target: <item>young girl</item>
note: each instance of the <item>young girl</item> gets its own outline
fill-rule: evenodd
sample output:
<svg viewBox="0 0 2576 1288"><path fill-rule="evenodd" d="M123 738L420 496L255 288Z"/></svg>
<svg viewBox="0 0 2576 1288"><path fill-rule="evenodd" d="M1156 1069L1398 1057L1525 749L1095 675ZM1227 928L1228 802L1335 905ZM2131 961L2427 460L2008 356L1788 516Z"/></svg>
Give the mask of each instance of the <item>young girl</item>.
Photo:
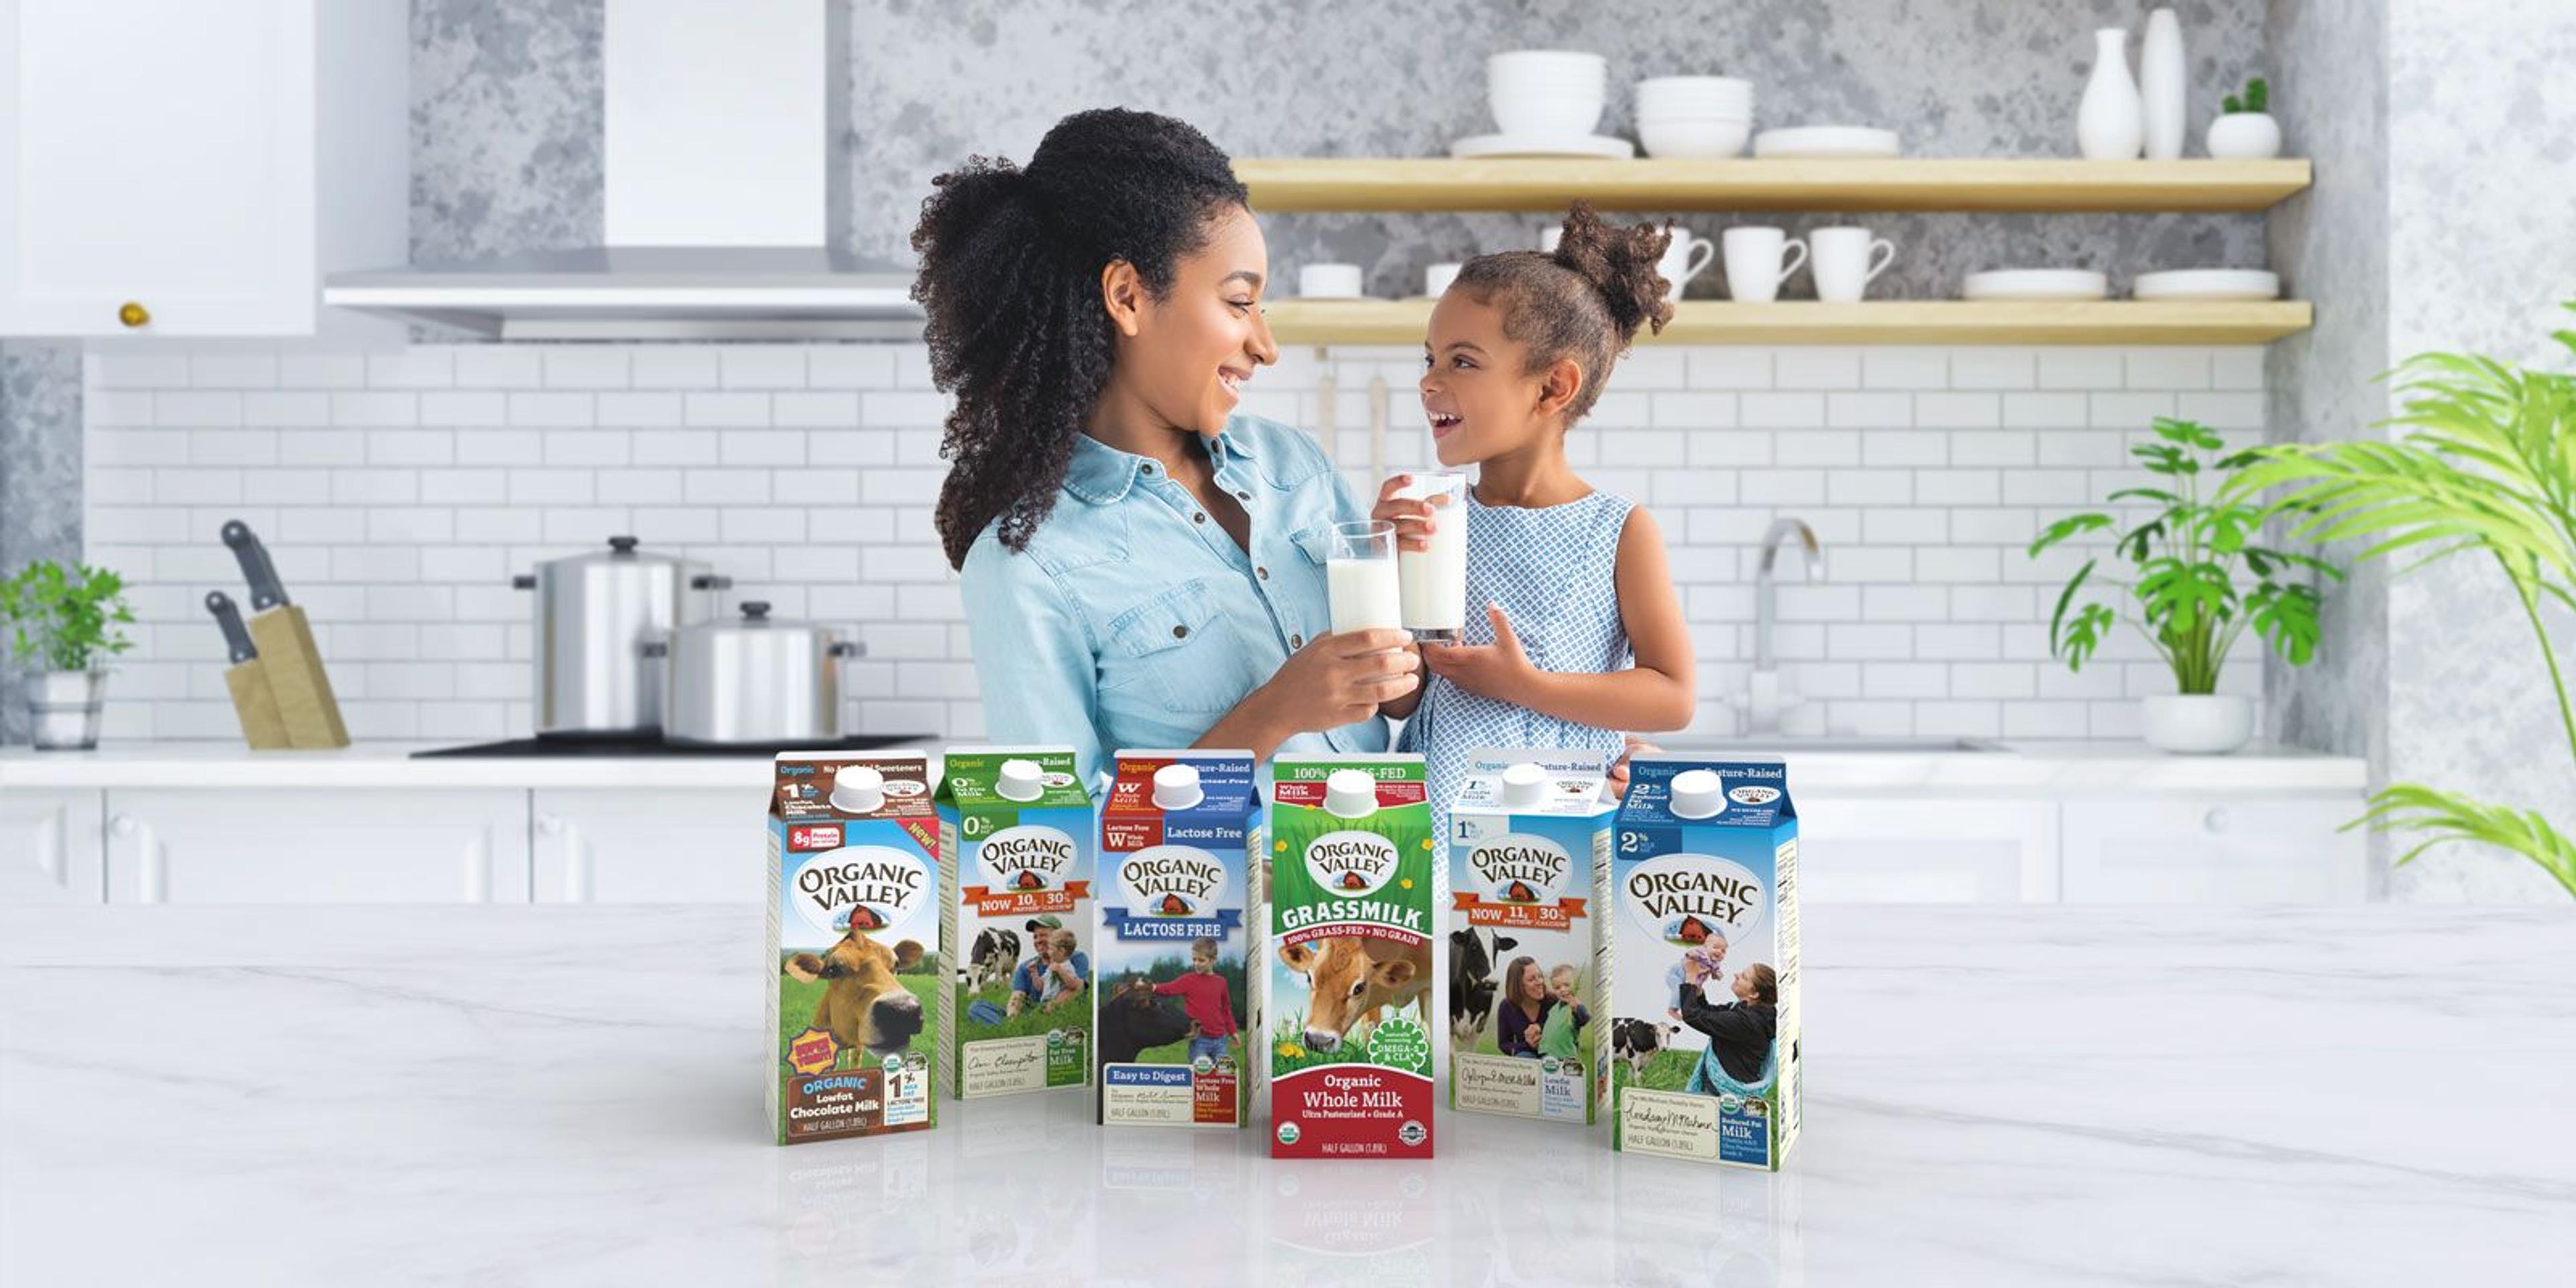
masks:
<svg viewBox="0 0 2576 1288"><path fill-rule="evenodd" d="M1614 364L1643 324L1659 329L1672 315L1657 264L1670 235L1651 226L1612 229L1578 201L1555 252L1513 251L1468 260L1432 312L1420 392L1442 466L1480 468L1463 514L1435 514L1429 502L1395 497L1411 476L1388 479L1373 516L1399 522L1405 548L1420 550L1437 523L1466 522L1468 609L1460 643L1423 647L1428 683L1380 709L1408 720L1398 748L1427 756L1432 801L1445 835L1445 808L1479 747L1578 748L1618 755L1626 732L1672 731L1688 724L1694 708L1694 657L1658 527L1644 507L1589 485L1569 467L1565 445L1569 431L1593 407Z"/></svg>

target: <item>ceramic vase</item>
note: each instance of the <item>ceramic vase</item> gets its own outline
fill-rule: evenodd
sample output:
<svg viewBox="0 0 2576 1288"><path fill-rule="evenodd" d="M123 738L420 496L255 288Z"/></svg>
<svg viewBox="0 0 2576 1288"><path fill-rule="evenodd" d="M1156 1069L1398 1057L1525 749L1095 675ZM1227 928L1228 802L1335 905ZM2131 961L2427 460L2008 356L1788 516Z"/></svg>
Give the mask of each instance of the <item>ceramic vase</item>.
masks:
<svg viewBox="0 0 2576 1288"><path fill-rule="evenodd" d="M2140 53L2139 76L2143 116L2145 157L2163 161L2182 157L2186 138L2187 67L2181 29L2174 9L2159 8L2150 13Z"/></svg>
<svg viewBox="0 0 2576 1288"><path fill-rule="evenodd" d="M2097 50L2092 71L2081 100L2077 131L2080 154L2088 160L2137 159L2144 141L2143 109L2139 91L2127 64L2125 29L2107 28L2096 32Z"/></svg>

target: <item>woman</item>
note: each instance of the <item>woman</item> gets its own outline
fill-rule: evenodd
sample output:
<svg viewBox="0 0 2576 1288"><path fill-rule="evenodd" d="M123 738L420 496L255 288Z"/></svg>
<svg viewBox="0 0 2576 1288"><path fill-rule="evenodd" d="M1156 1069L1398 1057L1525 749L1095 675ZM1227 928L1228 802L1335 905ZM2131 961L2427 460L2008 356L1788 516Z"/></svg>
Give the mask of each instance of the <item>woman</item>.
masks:
<svg viewBox="0 0 2576 1288"><path fill-rule="evenodd" d="M948 559L959 569L989 736L997 741L1073 743L1090 778L1117 747L1247 746L1260 758L1287 751L1384 751L1388 738L1378 704L1414 690L1418 660L1401 630L1331 634L1319 530L1364 516L1318 446L1300 431L1236 412L1243 383L1278 356L1259 304L1270 274L1265 242L1226 157L1189 125L1164 117L1110 108L1068 116L1049 131L1024 169L981 157L938 179L914 235L933 377L954 396L942 453L952 463L935 515Z"/></svg>
<svg viewBox="0 0 2576 1288"><path fill-rule="evenodd" d="M1498 1005L1495 1028L1497 1047L1502 1055L1537 1059L1547 1013L1554 1001L1548 994L1545 979L1530 956L1513 958L1505 972L1504 997Z"/></svg>
<svg viewBox="0 0 2576 1288"><path fill-rule="evenodd" d="M1692 1094L1760 1096L1768 1093L1776 1077L1777 986L1774 968L1758 962L1737 972L1730 985L1735 1001L1714 1004L1705 997L1706 987L1685 990L1681 997L1681 1021L1707 1037L1709 1044L1694 1068L1686 1089Z"/></svg>

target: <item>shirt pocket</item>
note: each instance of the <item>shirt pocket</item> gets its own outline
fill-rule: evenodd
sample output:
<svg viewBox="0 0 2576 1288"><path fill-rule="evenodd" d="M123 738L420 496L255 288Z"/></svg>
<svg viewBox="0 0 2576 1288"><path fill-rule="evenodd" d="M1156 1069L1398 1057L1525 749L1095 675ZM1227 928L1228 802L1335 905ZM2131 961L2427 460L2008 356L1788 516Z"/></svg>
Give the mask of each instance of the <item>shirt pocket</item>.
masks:
<svg viewBox="0 0 2576 1288"><path fill-rule="evenodd" d="M1228 711L1250 693L1242 651L1229 636L1221 615L1201 580L1180 583L1125 611L1110 622L1102 687L1103 701L1142 698L1168 711L1210 716Z"/></svg>

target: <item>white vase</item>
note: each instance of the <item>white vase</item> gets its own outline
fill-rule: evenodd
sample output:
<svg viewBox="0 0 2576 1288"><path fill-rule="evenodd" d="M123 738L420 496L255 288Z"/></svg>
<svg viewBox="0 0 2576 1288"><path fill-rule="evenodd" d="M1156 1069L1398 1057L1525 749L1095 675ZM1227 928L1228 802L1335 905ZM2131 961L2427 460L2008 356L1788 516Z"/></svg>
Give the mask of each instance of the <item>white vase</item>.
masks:
<svg viewBox="0 0 2576 1288"><path fill-rule="evenodd" d="M2243 747L2253 732L2253 708L2251 699L2243 695L2218 694L2214 695L2164 695L2142 699L2142 733L2148 743L2159 750L2181 754L2225 754Z"/></svg>
<svg viewBox="0 0 2576 1288"><path fill-rule="evenodd" d="M2143 145L2143 110L2138 88L2130 72L2125 47L2126 29L2107 28L2098 30L2096 58L2081 101L2077 130L2080 155L2093 160L2136 159Z"/></svg>
<svg viewBox="0 0 2576 1288"><path fill-rule="evenodd" d="M31 742L35 750L92 750L100 738L107 672L103 670L79 671L30 671L21 678L21 695L29 716Z"/></svg>
<svg viewBox="0 0 2576 1288"><path fill-rule="evenodd" d="M2143 116L2145 157L2164 161L2182 157L2186 140L2187 67L2182 32L2174 9L2158 8L2150 14L2140 52L2139 77Z"/></svg>
<svg viewBox="0 0 2576 1288"><path fill-rule="evenodd" d="M2206 146L2211 157L2226 159L2264 159L2278 156L2283 143L2277 120L2265 113L2227 113L2214 119L2207 133Z"/></svg>

